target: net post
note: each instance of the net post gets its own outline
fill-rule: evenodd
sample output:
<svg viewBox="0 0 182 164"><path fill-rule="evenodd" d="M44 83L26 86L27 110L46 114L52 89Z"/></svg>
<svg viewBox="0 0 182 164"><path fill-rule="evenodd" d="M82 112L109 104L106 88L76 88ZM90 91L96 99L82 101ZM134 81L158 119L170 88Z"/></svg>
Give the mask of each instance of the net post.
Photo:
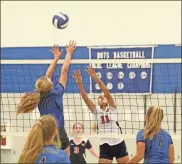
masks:
<svg viewBox="0 0 182 164"><path fill-rule="evenodd" d="M177 97L177 86L175 86L174 89L174 101L173 105L174 113L174 132L176 135L176 111Z"/></svg>
<svg viewBox="0 0 182 164"><path fill-rule="evenodd" d="M147 95L144 95L144 128L146 124L145 115L146 117L147 105Z"/></svg>

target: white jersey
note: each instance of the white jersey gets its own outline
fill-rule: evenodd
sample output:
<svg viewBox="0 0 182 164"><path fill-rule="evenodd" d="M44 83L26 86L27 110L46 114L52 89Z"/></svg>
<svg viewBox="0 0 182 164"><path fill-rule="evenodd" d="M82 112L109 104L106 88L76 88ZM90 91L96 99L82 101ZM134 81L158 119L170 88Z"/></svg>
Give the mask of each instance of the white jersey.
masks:
<svg viewBox="0 0 182 164"><path fill-rule="evenodd" d="M112 107L107 107L105 111L99 108L96 108L94 112L95 118L97 123L98 133L101 134L114 134L121 134L121 128L119 127L118 120L117 109L116 109ZM114 145L118 144L123 141L123 140L122 136L121 138L101 138L100 141L100 145L105 144L103 143L108 143L110 145Z"/></svg>

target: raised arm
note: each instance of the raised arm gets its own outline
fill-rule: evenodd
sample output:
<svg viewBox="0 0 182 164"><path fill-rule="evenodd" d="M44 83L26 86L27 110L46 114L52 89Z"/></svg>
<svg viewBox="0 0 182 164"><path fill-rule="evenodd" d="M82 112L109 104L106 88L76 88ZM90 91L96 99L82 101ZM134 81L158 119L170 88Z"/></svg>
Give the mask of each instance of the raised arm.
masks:
<svg viewBox="0 0 182 164"><path fill-rule="evenodd" d="M53 49L49 50L53 53L54 57L54 60L53 58L52 62L48 68L46 72L45 76L51 79L54 71L55 71L56 66L58 61L62 54L62 51L60 51L58 45L53 45L55 46L51 48Z"/></svg>
<svg viewBox="0 0 182 164"><path fill-rule="evenodd" d="M85 70L90 76L91 76L94 81L95 79L96 84L97 82L101 90L107 98L108 100L109 105L113 107L114 108L116 108L116 106L115 102L108 89L98 76L96 74L95 70L93 68L89 67Z"/></svg>
<svg viewBox="0 0 182 164"><path fill-rule="evenodd" d="M74 41L70 41L69 44L69 46L66 46L66 51L67 53L63 64L61 70L60 78L59 79L59 83L61 83L65 89L66 86L67 80L68 75L69 67L71 60L72 55L76 47L76 43Z"/></svg>
<svg viewBox="0 0 182 164"><path fill-rule="evenodd" d="M88 107L91 111L93 113L95 111L96 105L89 99L87 94L83 85L82 78L80 70L76 70L73 72L73 76L76 82L79 89L80 93L82 97L82 98Z"/></svg>

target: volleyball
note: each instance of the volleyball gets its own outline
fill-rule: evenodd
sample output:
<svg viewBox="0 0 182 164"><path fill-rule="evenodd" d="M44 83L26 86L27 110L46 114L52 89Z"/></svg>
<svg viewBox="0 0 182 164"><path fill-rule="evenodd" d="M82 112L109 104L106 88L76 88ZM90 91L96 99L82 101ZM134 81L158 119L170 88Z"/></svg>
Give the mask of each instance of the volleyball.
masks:
<svg viewBox="0 0 182 164"><path fill-rule="evenodd" d="M52 21L53 25L58 29L63 29L67 27L68 26L69 18L67 15L61 12L59 12L53 16Z"/></svg>

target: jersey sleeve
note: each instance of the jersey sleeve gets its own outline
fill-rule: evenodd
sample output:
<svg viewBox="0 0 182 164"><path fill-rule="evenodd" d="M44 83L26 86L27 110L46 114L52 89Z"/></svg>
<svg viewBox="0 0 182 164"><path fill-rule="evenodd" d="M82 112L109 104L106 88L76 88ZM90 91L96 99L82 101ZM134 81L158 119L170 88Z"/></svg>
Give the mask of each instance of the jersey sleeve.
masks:
<svg viewBox="0 0 182 164"><path fill-rule="evenodd" d="M58 83L55 85L54 92L57 96L58 95L63 96L63 95L65 91L65 90L62 84L60 83Z"/></svg>
<svg viewBox="0 0 182 164"><path fill-rule="evenodd" d="M143 136L143 130L140 130L137 134L136 138L136 142L145 142L145 140Z"/></svg>
<svg viewBox="0 0 182 164"><path fill-rule="evenodd" d="M89 149L93 148L92 147L92 146L89 140L87 140L86 144L86 148Z"/></svg>
<svg viewBox="0 0 182 164"><path fill-rule="evenodd" d="M113 106L108 107L114 112L117 112L117 109L112 107Z"/></svg>
<svg viewBox="0 0 182 164"><path fill-rule="evenodd" d="M169 144L173 144L173 141L171 136L169 134Z"/></svg>
<svg viewBox="0 0 182 164"><path fill-rule="evenodd" d="M93 113L93 114L97 114L102 111L101 110L101 109L97 107L96 107Z"/></svg>

